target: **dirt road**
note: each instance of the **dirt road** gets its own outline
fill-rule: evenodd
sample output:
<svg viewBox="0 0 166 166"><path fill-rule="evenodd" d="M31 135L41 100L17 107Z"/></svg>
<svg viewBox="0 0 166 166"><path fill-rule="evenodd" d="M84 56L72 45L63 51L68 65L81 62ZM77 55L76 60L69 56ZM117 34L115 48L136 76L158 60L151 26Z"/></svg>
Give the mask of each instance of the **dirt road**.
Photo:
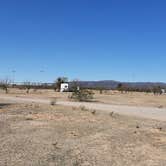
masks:
<svg viewBox="0 0 166 166"><path fill-rule="evenodd" d="M120 105L116 105L97 103L77 102L59 101L57 101L57 104L67 106L79 107L83 106L87 108L87 109L100 110L100 112L103 111L104 113L108 113L112 112L124 115L134 116L139 117L151 119L163 121L166 121L166 109L164 108L146 107L139 107ZM1 97L0 95L0 99L5 101L8 102L21 103L25 102L30 103L32 102L37 103L50 104L50 100L48 99L30 98L18 97L10 96L6 96L2 95Z"/></svg>

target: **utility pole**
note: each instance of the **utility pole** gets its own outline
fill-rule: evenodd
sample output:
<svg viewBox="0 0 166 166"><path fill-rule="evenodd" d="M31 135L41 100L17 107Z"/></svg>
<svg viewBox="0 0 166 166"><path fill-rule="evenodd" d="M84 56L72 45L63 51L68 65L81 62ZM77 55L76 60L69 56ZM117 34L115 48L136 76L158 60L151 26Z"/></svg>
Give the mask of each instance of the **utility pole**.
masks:
<svg viewBox="0 0 166 166"><path fill-rule="evenodd" d="M44 70L40 70L41 76L42 74L42 73L46 72ZM40 81L40 84L42 84L42 81Z"/></svg>
<svg viewBox="0 0 166 166"><path fill-rule="evenodd" d="M15 82L15 76L16 70L12 70L12 75L13 79L12 77L13 81L13 85Z"/></svg>

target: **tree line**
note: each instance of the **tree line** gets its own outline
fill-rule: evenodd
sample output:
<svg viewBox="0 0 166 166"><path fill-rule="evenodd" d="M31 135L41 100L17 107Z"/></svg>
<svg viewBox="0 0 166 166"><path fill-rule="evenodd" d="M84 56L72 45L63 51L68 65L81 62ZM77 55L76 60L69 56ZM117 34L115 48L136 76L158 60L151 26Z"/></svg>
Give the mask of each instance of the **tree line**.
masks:
<svg viewBox="0 0 166 166"><path fill-rule="evenodd" d="M39 89L53 89L56 91L60 91L61 85L62 83L66 83L66 82L70 84L69 91L73 91L73 92L80 89L83 90L89 89L90 90L99 90L100 94L102 94L104 90L108 90L107 88L101 87L96 87L90 88L82 86L78 80L74 80L70 82L69 81L67 77L58 77L54 83L50 85L51 84L44 83L46 84L33 83L29 81L26 81L20 85L13 84L11 80L9 78L3 79L0 80L0 88L4 90L7 94L9 91L8 92L9 87L14 88L25 89L27 94L28 93L29 93L31 89L35 89L33 90L36 91ZM166 91L166 89L165 87L157 86L158 85L154 86L146 87L147 86L137 87L138 86L133 87L127 84L119 83L116 88L112 89L115 90L117 90L121 92L122 93L135 92L139 92L154 93L154 95L160 95Z"/></svg>

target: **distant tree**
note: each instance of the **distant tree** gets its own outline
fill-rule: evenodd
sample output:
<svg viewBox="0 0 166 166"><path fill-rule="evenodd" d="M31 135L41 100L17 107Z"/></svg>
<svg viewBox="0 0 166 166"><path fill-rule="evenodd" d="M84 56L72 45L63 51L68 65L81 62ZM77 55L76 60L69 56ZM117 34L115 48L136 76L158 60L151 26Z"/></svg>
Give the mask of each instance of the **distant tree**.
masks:
<svg viewBox="0 0 166 166"><path fill-rule="evenodd" d="M7 78L5 79L0 80L0 88L4 90L5 90L6 94L8 93L8 89L11 83L11 80Z"/></svg>
<svg viewBox="0 0 166 166"><path fill-rule="evenodd" d="M43 89L43 85L38 83L32 83L31 86L32 89L33 87L33 92L37 92L38 89Z"/></svg>
<svg viewBox="0 0 166 166"><path fill-rule="evenodd" d="M103 94L103 88L99 88L99 93L102 94Z"/></svg>
<svg viewBox="0 0 166 166"><path fill-rule="evenodd" d="M159 95L160 94L161 96L162 92L162 88L159 86L155 86L154 88L153 86L153 91L154 95Z"/></svg>
<svg viewBox="0 0 166 166"><path fill-rule="evenodd" d="M106 90L106 88L102 87L97 87L92 89L99 91L100 94L103 94L104 90Z"/></svg>
<svg viewBox="0 0 166 166"><path fill-rule="evenodd" d="M68 78L66 77L58 77L56 81L55 80L55 84L54 89L60 91L61 85L63 83L68 82Z"/></svg>
<svg viewBox="0 0 166 166"><path fill-rule="evenodd" d="M25 81L23 86L26 90L27 95L32 87L32 83L28 81L26 81L26 83Z"/></svg>
<svg viewBox="0 0 166 166"><path fill-rule="evenodd" d="M122 83L120 83L118 84L116 89L122 93L123 93L124 89L124 87Z"/></svg>
<svg viewBox="0 0 166 166"><path fill-rule="evenodd" d="M70 91L74 92L75 91L79 91L81 87L81 86L78 79L74 79L70 84Z"/></svg>

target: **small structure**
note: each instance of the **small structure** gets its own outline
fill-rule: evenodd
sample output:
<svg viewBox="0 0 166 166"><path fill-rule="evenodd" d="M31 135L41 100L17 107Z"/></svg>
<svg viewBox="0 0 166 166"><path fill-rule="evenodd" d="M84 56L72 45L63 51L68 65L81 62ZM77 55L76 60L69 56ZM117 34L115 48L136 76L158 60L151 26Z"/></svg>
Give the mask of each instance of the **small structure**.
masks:
<svg viewBox="0 0 166 166"><path fill-rule="evenodd" d="M161 92L162 94L166 94L166 89L161 89Z"/></svg>
<svg viewBox="0 0 166 166"><path fill-rule="evenodd" d="M65 92L69 91L69 84L67 83L61 83L60 92Z"/></svg>

